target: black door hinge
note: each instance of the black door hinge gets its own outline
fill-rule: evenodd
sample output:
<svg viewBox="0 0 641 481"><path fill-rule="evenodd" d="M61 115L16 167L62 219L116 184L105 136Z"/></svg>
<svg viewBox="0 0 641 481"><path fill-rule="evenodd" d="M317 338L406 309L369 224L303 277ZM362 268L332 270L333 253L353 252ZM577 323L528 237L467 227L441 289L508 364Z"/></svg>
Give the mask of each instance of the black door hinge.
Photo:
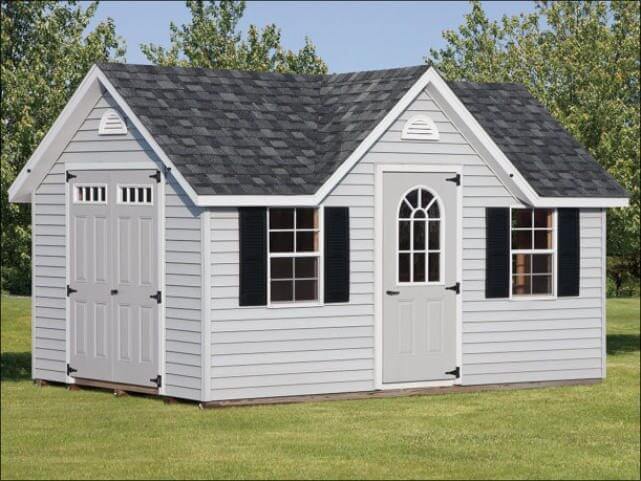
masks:
<svg viewBox="0 0 641 481"><path fill-rule="evenodd" d="M66 171L66 182L69 182L70 179L78 177L76 175L72 174L68 171Z"/></svg>
<svg viewBox="0 0 641 481"><path fill-rule="evenodd" d="M445 372L445 374L455 376L456 378L460 378L460 367L458 366L453 370Z"/></svg>
<svg viewBox="0 0 641 481"><path fill-rule="evenodd" d="M456 295L460 294L460 282L455 283L457 284L445 288L446 290L450 290L455 291Z"/></svg>
<svg viewBox="0 0 641 481"><path fill-rule="evenodd" d="M71 376L72 373L77 372L77 369L72 368L69 363L68 365L67 363L67 376Z"/></svg>
<svg viewBox="0 0 641 481"><path fill-rule="evenodd" d="M67 297L71 296L69 295L76 292L77 292L77 290L72 288L68 285L67 284L66 289Z"/></svg>
<svg viewBox="0 0 641 481"><path fill-rule="evenodd" d="M161 175L160 171L157 170L155 174L150 175L149 177L155 179L158 184L161 180Z"/></svg>
<svg viewBox="0 0 641 481"><path fill-rule="evenodd" d="M150 295L150 298L155 299L159 305L162 301L162 296L161 291L157 291L157 293L153 295Z"/></svg>
<svg viewBox="0 0 641 481"><path fill-rule="evenodd" d="M457 174L453 177L445 179L446 181L453 182L458 186L460 186L461 182L461 175L459 174Z"/></svg>
<svg viewBox="0 0 641 481"><path fill-rule="evenodd" d="M155 383L158 388L160 388L162 384L162 377L161 375L157 375L155 378L151 378L150 381L150 382Z"/></svg>

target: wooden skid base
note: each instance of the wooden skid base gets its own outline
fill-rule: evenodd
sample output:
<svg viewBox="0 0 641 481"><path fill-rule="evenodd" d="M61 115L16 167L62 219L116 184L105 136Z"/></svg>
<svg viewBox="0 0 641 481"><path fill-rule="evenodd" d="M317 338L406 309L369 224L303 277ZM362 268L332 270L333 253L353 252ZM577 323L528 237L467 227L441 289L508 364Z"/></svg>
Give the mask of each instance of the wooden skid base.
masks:
<svg viewBox="0 0 641 481"><path fill-rule="evenodd" d="M158 389L154 388L134 385L93 380L79 378L75 378L75 386L83 386L111 390L118 396L122 396L129 392L140 393L150 395L158 395Z"/></svg>
<svg viewBox="0 0 641 481"><path fill-rule="evenodd" d="M581 379L579 380L547 381L535 382L465 386L436 387L428 388L398 389L330 394L310 395L263 398L202 402L198 405L202 409L241 406L255 406L260 405L283 404L345 400L359 400L375 398L386 398L416 396L441 395L455 393L464 393L503 390L514 390L583 385L591 385L601 383L603 379Z"/></svg>

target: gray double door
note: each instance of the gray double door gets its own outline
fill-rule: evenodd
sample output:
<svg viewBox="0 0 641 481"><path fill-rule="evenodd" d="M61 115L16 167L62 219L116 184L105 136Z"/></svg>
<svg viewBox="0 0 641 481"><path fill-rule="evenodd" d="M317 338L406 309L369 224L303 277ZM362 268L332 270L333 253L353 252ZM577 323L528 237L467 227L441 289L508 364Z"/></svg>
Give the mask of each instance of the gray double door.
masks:
<svg viewBox="0 0 641 481"><path fill-rule="evenodd" d="M455 375L446 373L456 368L456 289L458 267L457 250L457 186L455 173L390 172L383 175L383 317L383 383L408 383L456 379Z"/></svg>
<svg viewBox="0 0 641 481"><path fill-rule="evenodd" d="M158 204L157 181L151 177L156 171L138 170L121 171L69 171L73 176L69 182L69 233L70 365L73 377L152 387L156 386L155 378L158 374L159 313Z"/></svg>

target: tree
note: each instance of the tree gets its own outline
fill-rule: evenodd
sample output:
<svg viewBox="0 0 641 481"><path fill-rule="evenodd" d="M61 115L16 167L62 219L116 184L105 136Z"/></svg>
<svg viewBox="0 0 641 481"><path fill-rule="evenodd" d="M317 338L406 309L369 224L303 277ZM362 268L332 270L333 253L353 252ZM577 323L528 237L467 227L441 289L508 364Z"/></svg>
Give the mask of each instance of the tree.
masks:
<svg viewBox="0 0 641 481"><path fill-rule="evenodd" d="M2 139L1 160L1 204L2 228L1 238L2 288L19 293L27 293L30 289L30 209L28 205L9 204L7 194L9 187L37 145L48 130L92 64L96 62L122 58L124 51L123 42L116 36L114 22L110 19L99 24L90 33L84 33L98 6L97 1L84 8L74 2L60 3L53 1L24 2L20 1L3 2L1 4L1 48L0 52L1 70L1 110L0 133Z"/></svg>
<svg viewBox="0 0 641 481"><path fill-rule="evenodd" d="M307 37L304 47L295 53L282 47L280 29L273 24L268 25L261 30L254 25L249 25L245 40L237 26L244 15L245 1L216 1L188 0L186 4L192 17L191 23L178 27L175 23L170 23L170 47L166 48L152 44L141 44L141 49L148 60L157 65L204 67L214 69L236 69L241 70L287 72L305 74L323 74L327 72L327 66L317 54L315 47Z"/></svg>
<svg viewBox="0 0 641 481"><path fill-rule="evenodd" d="M608 212L608 254L618 258L612 263L611 276L621 278L622 270L627 270L639 278L639 226L640 99L639 82L640 54L640 3L623 1L603 2L584 1L574 2L537 2L533 14L505 17L498 21L489 21L480 3L475 1L458 31L445 31L446 48L438 50L431 49L427 60L435 64L446 77L453 80L508 82L522 82L538 100L542 102L570 133L578 139L611 175L619 181L631 195L631 208L613 209Z"/></svg>

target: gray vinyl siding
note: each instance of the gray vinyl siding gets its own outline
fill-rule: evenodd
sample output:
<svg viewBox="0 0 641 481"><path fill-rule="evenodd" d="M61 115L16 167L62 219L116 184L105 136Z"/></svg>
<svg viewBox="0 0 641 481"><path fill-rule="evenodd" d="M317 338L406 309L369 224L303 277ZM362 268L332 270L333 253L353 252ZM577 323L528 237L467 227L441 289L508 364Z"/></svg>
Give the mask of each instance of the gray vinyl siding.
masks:
<svg viewBox="0 0 641 481"><path fill-rule="evenodd" d="M33 378L65 382L66 365L65 294L66 279L65 266L65 164L69 162L152 161L160 165L159 159L129 120L127 135L104 136L98 135L98 127L101 116L109 107L119 110L114 100L107 93L100 98L67 145L57 162L36 191L34 225L35 272L34 281L35 322L33 360ZM196 209L170 174L165 186L165 267L165 290L163 294L165 310L165 368L164 383L167 395L200 400L201 366L201 273L200 210Z"/></svg>
<svg viewBox="0 0 641 481"><path fill-rule="evenodd" d="M272 308L264 307L238 307L239 274L238 209L213 209L211 213L211 369L211 400L372 390L374 386L373 320L372 274L359 272L360 266L358 262L352 263L351 296L349 304L308 307ZM352 254L356 259L360 248L358 241L352 241Z"/></svg>
<svg viewBox="0 0 641 481"><path fill-rule="evenodd" d="M56 162L40 185L36 188L34 201L33 250L32 260L33 264L33 315L32 378L58 382L66 382L66 318L65 314L66 302L66 247L65 186L64 163Z"/></svg>
<svg viewBox="0 0 641 481"><path fill-rule="evenodd" d="M463 167L463 380L465 384L601 377L602 335L601 211L591 210L581 211L581 237L582 247L581 294L579 298L535 301L484 300L485 226L485 207L521 206L450 117L427 93L423 92L342 180L325 200L323 206L350 206L351 274L349 305L276 308L238 306L238 209L215 209L211 211L211 274L212 292L211 400L371 390L375 388L374 353L375 224L374 219L375 171L377 164L453 165ZM441 135L438 142L401 141L401 131L406 120L416 113L426 113L435 121Z"/></svg>

